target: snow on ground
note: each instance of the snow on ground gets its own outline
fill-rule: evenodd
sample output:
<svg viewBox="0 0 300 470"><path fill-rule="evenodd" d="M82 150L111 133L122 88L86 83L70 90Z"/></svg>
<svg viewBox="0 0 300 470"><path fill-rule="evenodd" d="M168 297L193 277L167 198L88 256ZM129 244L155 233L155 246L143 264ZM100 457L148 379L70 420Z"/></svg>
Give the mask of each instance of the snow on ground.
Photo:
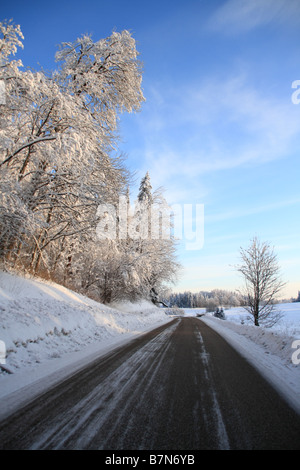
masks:
<svg viewBox="0 0 300 470"><path fill-rule="evenodd" d="M54 283L0 271L0 362L14 374L0 371L0 396L2 403L0 413L2 417L13 409L68 375L72 374L89 362L142 333L171 320L164 309L157 308L150 302L142 302L138 304L123 303L108 307ZM298 346L299 354L292 346L296 340L300 340L300 303L293 304L280 304L280 308L283 312L283 319L271 329L267 329L246 324L244 320L247 315L243 309L236 308L225 311L226 320L220 320L206 313L201 319L217 331L269 379L300 413L300 364L292 363L292 353L300 361L300 341ZM194 315L205 312L201 309L184 309L184 315ZM5 344L6 358L1 360L1 348Z"/></svg>
<svg viewBox="0 0 300 470"><path fill-rule="evenodd" d="M287 303L285 304L279 304L275 307L283 314L281 320L271 328L258 327L251 324L247 318L249 315L242 307L238 307L225 310L225 320L219 319L210 314L206 314L204 309L185 309L185 314L195 316L201 313L201 319L214 329L236 349L255 367L262 373L265 377L290 403L300 414L300 303Z"/></svg>
<svg viewBox="0 0 300 470"><path fill-rule="evenodd" d="M146 301L133 304L129 302L117 305L112 308L99 303L54 283L0 271L0 346L5 346L6 358L2 359L0 347L0 363L14 374L0 370L0 399L6 397L5 404L9 407L7 397L23 387L27 387L28 397L32 393L36 394L62 378L84 366L88 362L140 334L170 320L165 311Z"/></svg>

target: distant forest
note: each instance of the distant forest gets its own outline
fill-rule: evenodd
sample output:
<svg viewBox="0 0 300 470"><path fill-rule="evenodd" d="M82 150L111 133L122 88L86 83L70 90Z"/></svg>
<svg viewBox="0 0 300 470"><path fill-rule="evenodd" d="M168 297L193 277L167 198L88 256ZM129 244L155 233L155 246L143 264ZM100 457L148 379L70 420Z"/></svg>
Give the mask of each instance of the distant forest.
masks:
<svg viewBox="0 0 300 470"><path fill-rule="evenodd" d="M172 293L165 297L165 301L170 307L189 308L205 308L209 311L214 311L218 307L230 308L245 305L245 298L241 296L238 292L234 292L220 289L215 289L211 291L201 291L194 293L187 291L180 293ZM298 291L298 298L285 299L283 302L300 302L300 291Z"/></svg>
<svg viewBox="0 0 300 470"><path fill-rule="evenodd" d="M218 307L234 307L239 306L244 304L244 300L238 293L219 289L216 289L212 291L201 291L194 293L188 291L181 293L172 293L166 298L166 302L172 307L176 306L180 308L205 308L209 311L213 311Z"/></svg>

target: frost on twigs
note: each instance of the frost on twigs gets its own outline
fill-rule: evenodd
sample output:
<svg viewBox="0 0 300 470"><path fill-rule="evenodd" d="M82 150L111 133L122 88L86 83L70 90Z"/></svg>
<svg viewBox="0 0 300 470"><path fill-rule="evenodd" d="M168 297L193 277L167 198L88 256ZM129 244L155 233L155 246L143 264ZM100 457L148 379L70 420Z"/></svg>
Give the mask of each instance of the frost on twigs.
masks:
<svg viewBox="0 0 300 470"><path fill-rule="evenodd" d="M285 284L281 279L280 274L280 269L277 261L277 257L273 250L267 242L262 242L255 236L247 248L241 248L240 252L241 258L241 264L236 267L237 271L243 276L244 282L244 287L242 294L245 303L244 307L252 317L256 326L263 324L270 327L274 325L281 318L281 314L276 307L276 297Z"/></svg>

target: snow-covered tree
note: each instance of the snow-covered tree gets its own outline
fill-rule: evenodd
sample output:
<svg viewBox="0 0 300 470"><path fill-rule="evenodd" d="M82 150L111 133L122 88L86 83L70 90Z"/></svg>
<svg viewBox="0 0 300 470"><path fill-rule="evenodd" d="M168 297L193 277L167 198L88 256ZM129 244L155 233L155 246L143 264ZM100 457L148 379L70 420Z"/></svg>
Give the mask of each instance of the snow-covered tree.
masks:
<svg viewBox="0 0 300 470"><path fill-rule="evenodd" d="M124 299L134 300L141 297L150 299L154 289L158 294L163 290L166 283L170 283L175 280L179 266L176 260L176 247L173 239L153 237L148 227L149 219L156 206L157 211L162 199L162 195L158 196L159 190L152 193L149 173L146 179L142 180L139 194L143 194L144 182L147 181L147 198L143 198L144 203L138 200L132 211L128 191L122 202L122 209L125 213L121 217L123 223L125 222L126 228L117 226L113 231L114 238L108 241L110 249L101 235L98 248L103 251L101 257L101 267L98 272L99 286L99 294L103 302ZM112 215L119 213L116 207ZM110 236L110 230L107 231L108 239ZM151 222L156 223L157 219ZM120 221L120 214L118 220Z"/></svg>
<svg viewBox="0 0 300 470"><path fill-rule="evenodd" d="M84 36L71 44L63 44L57 55L61 67L50 76L37 72L19 70L20 63L8 62L9 50L14 54L16 45L21 46L18 36L22 37L19 26L1 26L3 36L1 46L2 60L5 64L1 71L1 79L5 81L7 98L5 105L1 107L2 115L1 147L2 155L0 162L2 203L0 208L5 225L2 231L1 245L2 253L15 258L21 254L26 255L22 260L34 270L38 269L41 259L46 260L49 249L61 244L75 246L74 239L95 228L97 207L100 201L115 202L128 185L130 177L122 158L116 152L118 114L123 111L138 110L144 98L141 89L141 71L134 40L128 32L114 33L108 38L94 43L90 36Z"/></svg>
<svg viewBox="0 0 300 470"><path fill-rule="evenodd" d="M237 271L243 276L245 283L243 294L248 301L244 308L252 315L256 327L263 323L266 326L271 326L278 321L280 315L275 306L276 297L284 285L280 276L280 270L275 253L267 242L262 242L255 236L247 249L241 248L240 252L241 260L241 264L236 267Z"/></svg>
<svg viewBox="0 0 300 470"><path fill-rule="evenodd" d="M45 273L54 279L106 303L123 298L135 299L140 296L149 296L151 291L160 289L164 284L175 278L178 267L175 257L175 242L169 237L153 237L159 219L152 220L153 211L161 210L163 198L159 190L153 193L148 172L141 182L135 214L128 211L130 205L128 189L131 176L117 147L118 118L121 112L139 111L144 99L141 87L141 68L134 39L128 31L115 32L107 38L94 42L90 36L84 35L72 43L63 43L56 55L58 69L49 75L41 71L22 70L20 61L10 60L23 38L20 27L9 23L1 23L0 28L1 33L0 50L1 58L0 79L5 85L6 97L5 104L0 105L1 118L0 149L0 257L11 263L39 274ZM98 206L103 203L118 208L120 195L126 196L128 232L112 240L104 236L99 240L96 229L99 225Z"/></svg>
<svg viewBox="0 0 300 470"><path fill-rule="evenodd" d="M140 183L139 191L138 196L137 198L139 203L144 204L148 207L152 205L153 201L152 192L152 186L151 184L149 172L147 171L146 175L142 179Z"/></svg>
<svg viewBox="0 0 300 470"><path fill-rule="evenodd" d="M132 254L132 266L134 267L136 278L140 280L139 285L139 293L145 297L149 295L153 289L157 292L163 290L165 283L172 283L176 278L180 266L176 259L176 241L172 238L169 229L169 236L165 237L164 228L166 227L161 226L159 214L164 210L167 204L163 196L161 187L153 192L149 172L147 172L144 178L142 178L137 199L136 210L133 216L133 226L135 229L134 235L129 231L129 247L127 244L127 248Z"/></svg>
<svg viewBox="0 0 300 470"><path fill-rule="evenodd" d="M233 292L219 289L215 289L209 292L201 291L193 293L188 291L181 293L169 293L166 297L167 302L172 306L176 305L183 308L206 308L210 311L214 311L217 307L229 307L241 305L241 299L238 293Z"/></svg>

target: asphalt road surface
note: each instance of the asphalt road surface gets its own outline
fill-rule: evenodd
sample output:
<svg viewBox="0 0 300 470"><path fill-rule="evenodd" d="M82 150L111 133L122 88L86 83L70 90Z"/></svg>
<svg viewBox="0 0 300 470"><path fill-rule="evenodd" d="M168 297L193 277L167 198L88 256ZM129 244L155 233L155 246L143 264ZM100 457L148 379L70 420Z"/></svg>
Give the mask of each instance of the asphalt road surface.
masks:
<svg viewBox="0 0 300 470"><path fill-rule="evenodd" d="M218 334L198 318L178 318L132 341L101 358L54 387L8 418L0 423L0 449L77 449L136 450L269 449L300 449L300 418L250 364L243 358Z"/></svg>

